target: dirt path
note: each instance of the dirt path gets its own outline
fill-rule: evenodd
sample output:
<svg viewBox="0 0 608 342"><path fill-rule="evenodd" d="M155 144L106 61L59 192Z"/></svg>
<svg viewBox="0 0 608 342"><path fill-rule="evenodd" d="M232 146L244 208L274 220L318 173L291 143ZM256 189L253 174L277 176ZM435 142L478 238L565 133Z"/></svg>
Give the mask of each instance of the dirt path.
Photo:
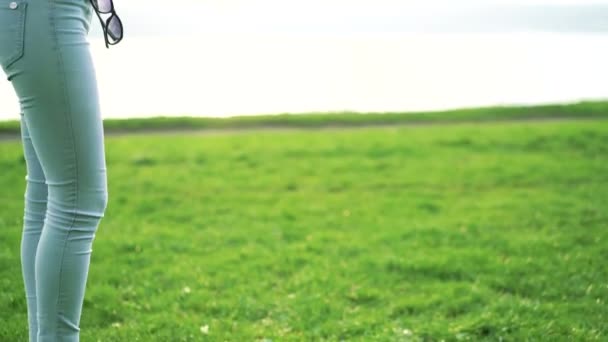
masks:
<svg viewBox="0 0 608 342"><path fill-rule="evenodd" d="M236 128L147 128L130 131L124 130L108 130L104 133L106 137L136 135L173 135L178 134L201 135L224 135L275 131L286 132L309 131L353 130L376 128L380 129L401 128L405 128L409 127L416 128L432 126L450 125L493 124L520 124L524 123L535 124L562 122L601 121L608 121L608 118L561 118L549 117L547 118L521 118L515 119L511 118L503 120L498 119L467 121L450 121L446 120L436 121L428 121L393 123L389 124L383 123L371 123L351 125L347 124L328 124L324 126L310 127L302 126L298 127L294 126L267 126ZM8 141L21 139L19 133L0 133L0 141Z"/></svg>

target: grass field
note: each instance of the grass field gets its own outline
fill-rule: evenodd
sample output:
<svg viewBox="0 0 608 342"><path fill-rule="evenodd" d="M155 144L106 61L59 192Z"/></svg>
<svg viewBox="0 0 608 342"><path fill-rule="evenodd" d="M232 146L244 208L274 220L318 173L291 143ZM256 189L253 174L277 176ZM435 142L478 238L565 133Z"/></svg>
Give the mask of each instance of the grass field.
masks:
<svg viewBox="0 0 608 342"><path fill-rule="evenodd" d="M372 126L406 124L461 123L472 122L476 123L520 120L565 119L608 119L608 101L585 101L577 103L540 105L534 106L513 106L478 108L468 108L442 111L426 112L377 112L371 113L346 111L342 112L290 113L266 115L238 116L223 118L195 117L188 116L172 117L131 118L127 120L117 119L104 119L104 128L106 133L168 131L169 130L234 130L258 128L296 128L343 127ZM19 120L10 121L0 121L0 138L7 137L19 137Z"/></svg>
<svg viewBox="0 0 608 342"><path fill-rule="evenodd" d="M608 340L608 120L501 122L449 124L298 131L256 131L214 135L164 135L110 136L106 138L110 201L95 240L81 326L81 341L559 341ZM19 140L0 142L0 341L26 341L26 309L19 259L25 168Z"/></svg>

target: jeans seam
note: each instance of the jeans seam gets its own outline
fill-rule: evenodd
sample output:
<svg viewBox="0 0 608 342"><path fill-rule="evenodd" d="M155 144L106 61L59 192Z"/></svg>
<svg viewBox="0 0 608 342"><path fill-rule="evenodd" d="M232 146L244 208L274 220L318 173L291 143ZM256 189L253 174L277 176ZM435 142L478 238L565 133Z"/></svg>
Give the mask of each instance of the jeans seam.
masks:
<svg viewBox="0 0 608 342"><path fill-rule="evenodd" d="M66 247L70 234L73 230L76 219L78 199L78 162L75 144L73 125L71 118L72 110L67 91L67 81L65 78L65 68L58 37L55 17L56 9L54 0L49 0L50 4L49 19L52 29L52 35L54 44L57 54L57 62L63 93L63 98L66 109L66 113L65 120L68 124L71 136L73 155L74 153L75 171L75 175L76 179L74 185L75 197L73 207L74 209L73 218L68 230L63 246L60 265L59 276L59 281L56 305L58 316L55 323L55 335L58 335L59 331L59 327L60 317L63 313L60 307L60 301L62 280L63 268Z"/></svg>

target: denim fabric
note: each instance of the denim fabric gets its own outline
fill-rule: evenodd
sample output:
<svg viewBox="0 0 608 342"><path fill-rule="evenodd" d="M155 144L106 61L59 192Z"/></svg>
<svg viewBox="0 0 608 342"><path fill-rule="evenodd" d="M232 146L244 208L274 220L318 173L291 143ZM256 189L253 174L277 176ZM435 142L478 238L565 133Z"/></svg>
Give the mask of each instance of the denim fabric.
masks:
<svg viewBox="0 0 608 342"><path fill-rule="evenodd" d="M19 98L21 111L21 132L27 171L24 201L24 223L21 248L22 267L28 310L29 340L38 342L79 341L80 321L93 243L97 229L107 207L108 197L103 125L99 107L96 77L87 39L93 10L88 0L0 0L0 65Z"/></svg>

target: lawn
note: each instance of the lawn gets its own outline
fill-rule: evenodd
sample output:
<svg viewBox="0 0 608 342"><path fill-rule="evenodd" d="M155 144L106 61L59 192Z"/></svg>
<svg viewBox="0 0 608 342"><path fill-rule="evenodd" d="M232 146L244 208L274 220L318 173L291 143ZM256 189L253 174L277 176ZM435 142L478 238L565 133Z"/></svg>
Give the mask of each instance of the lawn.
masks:
<svg viewBox="0 0 608 342"><path fill-rule="evenodd" d="M579 341L608 340L608 120L586 120L489 122L347 129L247 131L218 134L188 134L184 133L106 136L106 148L109 178L109 204L94 244L81 325L81 341L462 341ZM25 181L25 166L19 140L5 140L0 146L0 341L27 341L26 309L19 255Z"/></svg>

